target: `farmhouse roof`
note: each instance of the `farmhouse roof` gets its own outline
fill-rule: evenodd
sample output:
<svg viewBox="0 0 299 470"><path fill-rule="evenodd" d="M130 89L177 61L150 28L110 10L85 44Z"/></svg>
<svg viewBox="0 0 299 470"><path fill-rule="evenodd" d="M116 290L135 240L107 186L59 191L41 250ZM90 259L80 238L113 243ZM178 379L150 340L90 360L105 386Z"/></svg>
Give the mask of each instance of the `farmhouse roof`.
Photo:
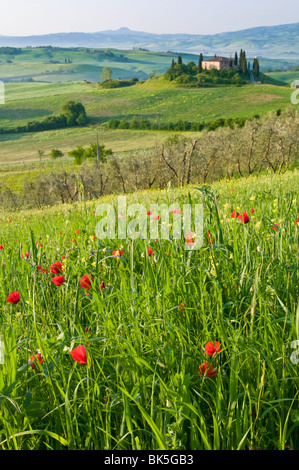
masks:
<svg viewBox="0 0 299 470"><path fill-rule="evenodd" d="M228 61L229 59L225 57L216 56L218 57L214 57L210 59L204 60L204 62L220 62L224 60Z"/></svg>

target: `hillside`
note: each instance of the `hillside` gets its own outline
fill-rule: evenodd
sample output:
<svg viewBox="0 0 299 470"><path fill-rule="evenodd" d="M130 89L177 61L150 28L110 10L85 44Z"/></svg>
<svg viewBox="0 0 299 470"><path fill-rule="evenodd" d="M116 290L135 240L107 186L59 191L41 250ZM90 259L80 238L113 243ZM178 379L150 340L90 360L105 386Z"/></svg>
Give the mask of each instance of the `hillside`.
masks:
<svg viewBox="0 0 299 470"><path fill-rule="evenodd" d="M122 49L145 48L154 51L175 51L193 53L201 52L207 55L214 55L216 50L220 55L232 54L237 50L243 49L247 50L249 55L257 55L270 58L282 58L299 59L299 23L273 26L262 26L234 32L224 32L213 35L169 34L156 34L129 30L128 28L121 28L115 31L110 30L106 31L91 33L76 32L24 37L12 37L0 36L0 46L9 46L20 47L35 46L82 47L97 48L101 47Z"/></svg>

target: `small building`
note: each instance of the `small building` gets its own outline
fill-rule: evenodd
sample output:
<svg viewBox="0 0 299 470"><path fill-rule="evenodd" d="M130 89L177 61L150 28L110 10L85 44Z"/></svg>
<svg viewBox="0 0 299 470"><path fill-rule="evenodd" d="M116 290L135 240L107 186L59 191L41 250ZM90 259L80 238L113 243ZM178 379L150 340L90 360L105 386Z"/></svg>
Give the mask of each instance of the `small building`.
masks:
<svg viewBox="0 0 299 470"><path fill-rule="evenodd" d="M212 58L207 60L203 60L202 62L202 66L203 70L217 69L218 70L228 70L234 68L234 65L233 60L225 57L223 57L216 56Z"/></svg>

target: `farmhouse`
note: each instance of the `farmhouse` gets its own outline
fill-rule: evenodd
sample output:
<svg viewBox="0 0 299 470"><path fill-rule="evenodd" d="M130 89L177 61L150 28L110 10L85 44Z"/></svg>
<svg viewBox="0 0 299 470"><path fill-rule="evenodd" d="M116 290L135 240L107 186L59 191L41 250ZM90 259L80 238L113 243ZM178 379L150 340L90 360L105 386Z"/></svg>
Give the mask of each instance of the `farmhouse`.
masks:
<svg viewBox="0 0 299 470"><path fill-rule="evenodd" d="M203 60L202 64L202 68L205 70L213 69L222 70L227 70L233 68L233 60L228 58L216 56L211 59L205 60Z"/></svg>

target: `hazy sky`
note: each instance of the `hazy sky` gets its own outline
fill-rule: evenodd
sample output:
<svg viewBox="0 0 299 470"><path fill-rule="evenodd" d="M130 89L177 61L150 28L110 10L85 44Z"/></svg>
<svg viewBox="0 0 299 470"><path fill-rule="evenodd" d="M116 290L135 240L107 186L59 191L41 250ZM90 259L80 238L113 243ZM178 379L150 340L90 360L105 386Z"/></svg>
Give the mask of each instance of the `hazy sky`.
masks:
<svg viewBox="0 0 299 470"><path fill-rule="evenodd" d="M251 27L293 23L299 22L299 0L288 0L283 2L279 0L146 0L0 0L0 35L30 35L60 32L93 32L127 27L133 30L157 33L215 34L219 32L234 31Z"/></svg>

